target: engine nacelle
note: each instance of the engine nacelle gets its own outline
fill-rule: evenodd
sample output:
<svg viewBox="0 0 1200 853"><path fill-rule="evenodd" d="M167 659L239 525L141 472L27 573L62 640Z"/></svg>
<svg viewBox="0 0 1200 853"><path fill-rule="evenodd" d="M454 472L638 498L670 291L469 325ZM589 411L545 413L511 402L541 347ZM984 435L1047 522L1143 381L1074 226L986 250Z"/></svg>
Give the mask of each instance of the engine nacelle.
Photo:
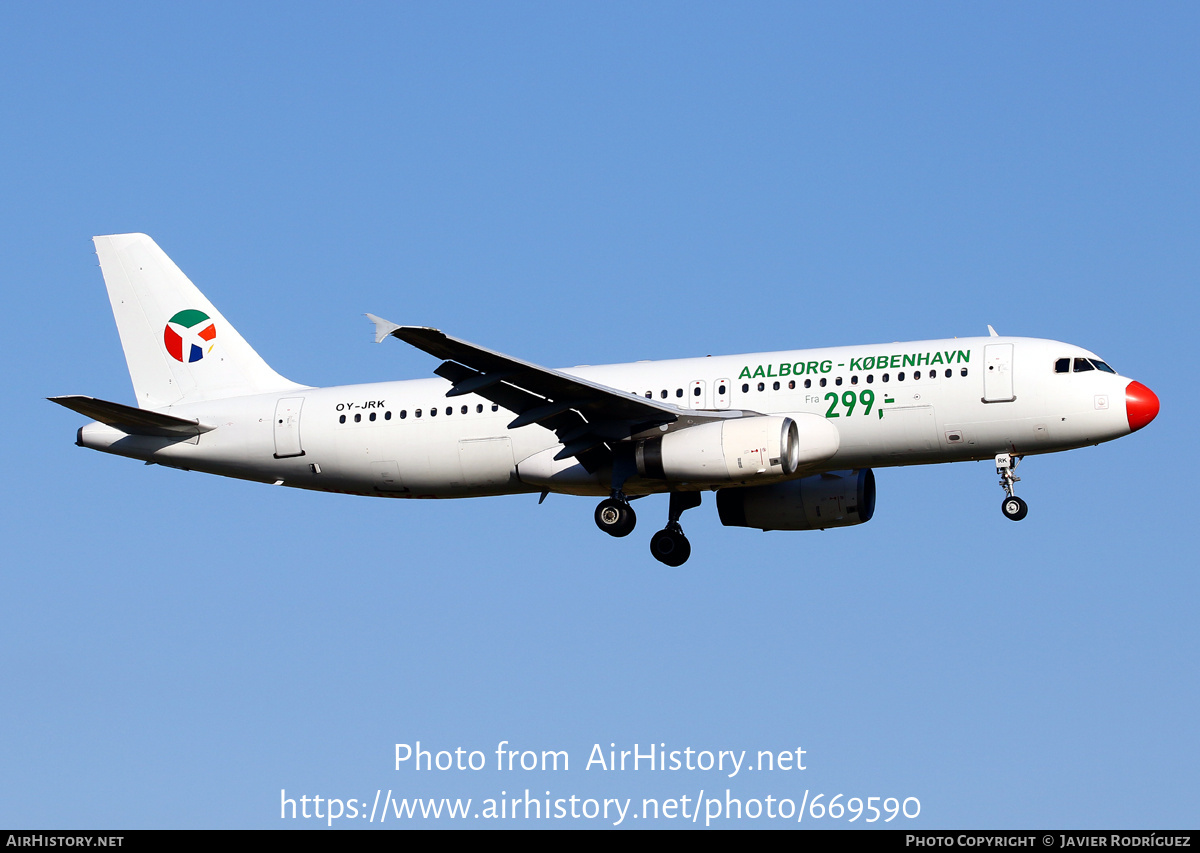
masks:
<svg viewBox="0 0 1200 853"><path fill-rule="evenodd" d="M875 479L871 468L849 471L837 471L774 484L741 488L727 488L717 491L717 504L722 525L756 528L764 530L809 530L856 525L870 520L874 512L876 496Z"/></svg>
<svg viewBox="0 0 1200 853"><path fill-rule="evenodd" d="M754 416L711 422L679 430L637 442L635 452L638 473L644 477L678 482L699 483L727 483L788 477L815 458L827 459L837 452L839 441L838 431L819 416L799 415L800 424L790 416Z"/></svg>
<svg viewBox="0 0 1200 853"><path fill-rule="evenodd" d="M798 414L791 416L752 416L707 423L668 433L638 442L634 451L640 476L679 482L700 483L732 483L788 477L805 467L831 458L840 447L840 436L836 428L824 418L811 414Z"/></svg>

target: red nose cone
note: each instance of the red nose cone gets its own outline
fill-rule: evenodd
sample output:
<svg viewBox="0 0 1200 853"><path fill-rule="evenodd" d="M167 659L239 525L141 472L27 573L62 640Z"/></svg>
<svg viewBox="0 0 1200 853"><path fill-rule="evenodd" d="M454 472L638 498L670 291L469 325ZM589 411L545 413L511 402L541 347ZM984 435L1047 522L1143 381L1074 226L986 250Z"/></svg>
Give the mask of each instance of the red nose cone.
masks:
<svg viewBox="0 0 1200 853"><path fill-rule="evenodd" d="M1127 386L1126 393L1126 403L1128 422L1131 431L1135 431L1150 423L1159 413L1160 405L1158 397L1147 387L1138 382L1134 381Z"/></svg>

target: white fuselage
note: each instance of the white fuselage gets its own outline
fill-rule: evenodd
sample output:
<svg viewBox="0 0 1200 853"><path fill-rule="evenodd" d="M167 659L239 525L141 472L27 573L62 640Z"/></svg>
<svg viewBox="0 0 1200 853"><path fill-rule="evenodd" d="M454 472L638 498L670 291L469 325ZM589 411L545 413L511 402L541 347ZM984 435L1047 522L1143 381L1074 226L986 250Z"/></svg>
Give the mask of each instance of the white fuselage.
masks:
<svg viewBox="0 0 1200 853"><path fill-rule="evenodd" d="M1039 338L981 337L567 368L562 372L680 407L680 419L670 429L686 429L690 410L739 410L769 415L818 416L836 428L840 445L832 458L803 473L991 458L1000 453L1035 454L1064 450L1113 439L1131 432L1125 401L1129 378L1099 370L1055 373L1055 360L1096 357L1079 347ZM451 383L438 378L298 390L177 405L161 411L216 427L192 439L129 435L96 422L80 429L78 444L169 466L295 487L364 495L419 498L461 497L542 491L608 495L611 486L609 470L586 474L571 459L556 464L551 457L562 446L554 433L536 424L508 429L515 414L472 394L447 398ZM623 485L629 495L665 491L680 485L636 476ZM722 483L688 484L685 488L712 488Z"/></svg>

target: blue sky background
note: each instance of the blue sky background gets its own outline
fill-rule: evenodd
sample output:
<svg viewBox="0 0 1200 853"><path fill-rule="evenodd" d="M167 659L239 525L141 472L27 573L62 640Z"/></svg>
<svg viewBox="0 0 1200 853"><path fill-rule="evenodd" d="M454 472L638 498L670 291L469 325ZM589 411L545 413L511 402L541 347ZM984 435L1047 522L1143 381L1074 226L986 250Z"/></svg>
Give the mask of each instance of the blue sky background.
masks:
<svg viewBox="0 0 1200 853"><path fill-rule="evenodd" d="M342 4L7 4L0 7L0 190L6 470L0 501L0 825L44 828L279 827L279 795L496 797L501 790L585 797L817 795L919 797L918 827L1196 827L1200 792L1195 450L1200 16L1194 4ZM878 470L879 506L870 524L841 531L767 534L720 527L711 498L684 518L694 557L677 571L654 562L645 543L667 514L664 497L641 501L636 534L612 541L593 527L593 500L563 497L405 503L306 493L145 466L72 446L81 418L42 399L72 392L132 403L131 389L90 237L128 231L148 232L280 373L314 386L428 376L438 362L395 341L374 347L363 312L431 326L543 364L562 365L971 335L997 330L1082 344L1158 392L1163 414L1143 432L1108 445L1025 461L1020 489L1032 512L1019 526L1005 520L989 463ZM582 770L593 743L703 749L806 749L804 773L606 773ZM572 770L546 774L393 771L392 744L420 740L425 747L568 749Z"/></svg>

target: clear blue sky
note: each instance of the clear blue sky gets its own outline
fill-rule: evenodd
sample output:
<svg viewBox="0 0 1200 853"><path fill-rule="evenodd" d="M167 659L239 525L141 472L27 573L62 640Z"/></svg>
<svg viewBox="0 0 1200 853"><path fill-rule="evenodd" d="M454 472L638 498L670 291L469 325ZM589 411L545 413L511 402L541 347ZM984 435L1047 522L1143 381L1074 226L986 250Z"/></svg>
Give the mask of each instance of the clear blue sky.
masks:
<svg viewBox="0 0 1200 853"><path fill-rule="evenodd" d="M5 487L0 495L0 825L47 828L279 827L280 788L297 797L454 796L648 797L833 795L919 797L922 816L889 827L1195 827L1200 774L1195 484L1200 14L1194 4L250 4L4 4L0 9L0 247L3 257ZM684 517L694 556L681 570L654 563L645 543L667 514L665 498L642 500L635 535L611 541L593 527L593 500L555 496L412 503L312 494L139 465L72 446L81 418L42 399L72 392L132 403L131 389L90 237L126 231L148 232L281 374L314 385L429 376L437 361L393 341L374 347L363 312L431 326L543 364L560 365L983 334L986 328L1084 345L1159 393L1163 413L1147 430L1108 445L1025 461L1020 489L1032 512L1019 526L1005 520L989 463L880 470L877 516L864 526L822 533L759 533L720 527L711 498ZM583 770L592 745L664 743L671 749L806 750L803 773L607 773ZM393 771L395 742L442 749L567 749L572 769L555 773Z"/></svg>

